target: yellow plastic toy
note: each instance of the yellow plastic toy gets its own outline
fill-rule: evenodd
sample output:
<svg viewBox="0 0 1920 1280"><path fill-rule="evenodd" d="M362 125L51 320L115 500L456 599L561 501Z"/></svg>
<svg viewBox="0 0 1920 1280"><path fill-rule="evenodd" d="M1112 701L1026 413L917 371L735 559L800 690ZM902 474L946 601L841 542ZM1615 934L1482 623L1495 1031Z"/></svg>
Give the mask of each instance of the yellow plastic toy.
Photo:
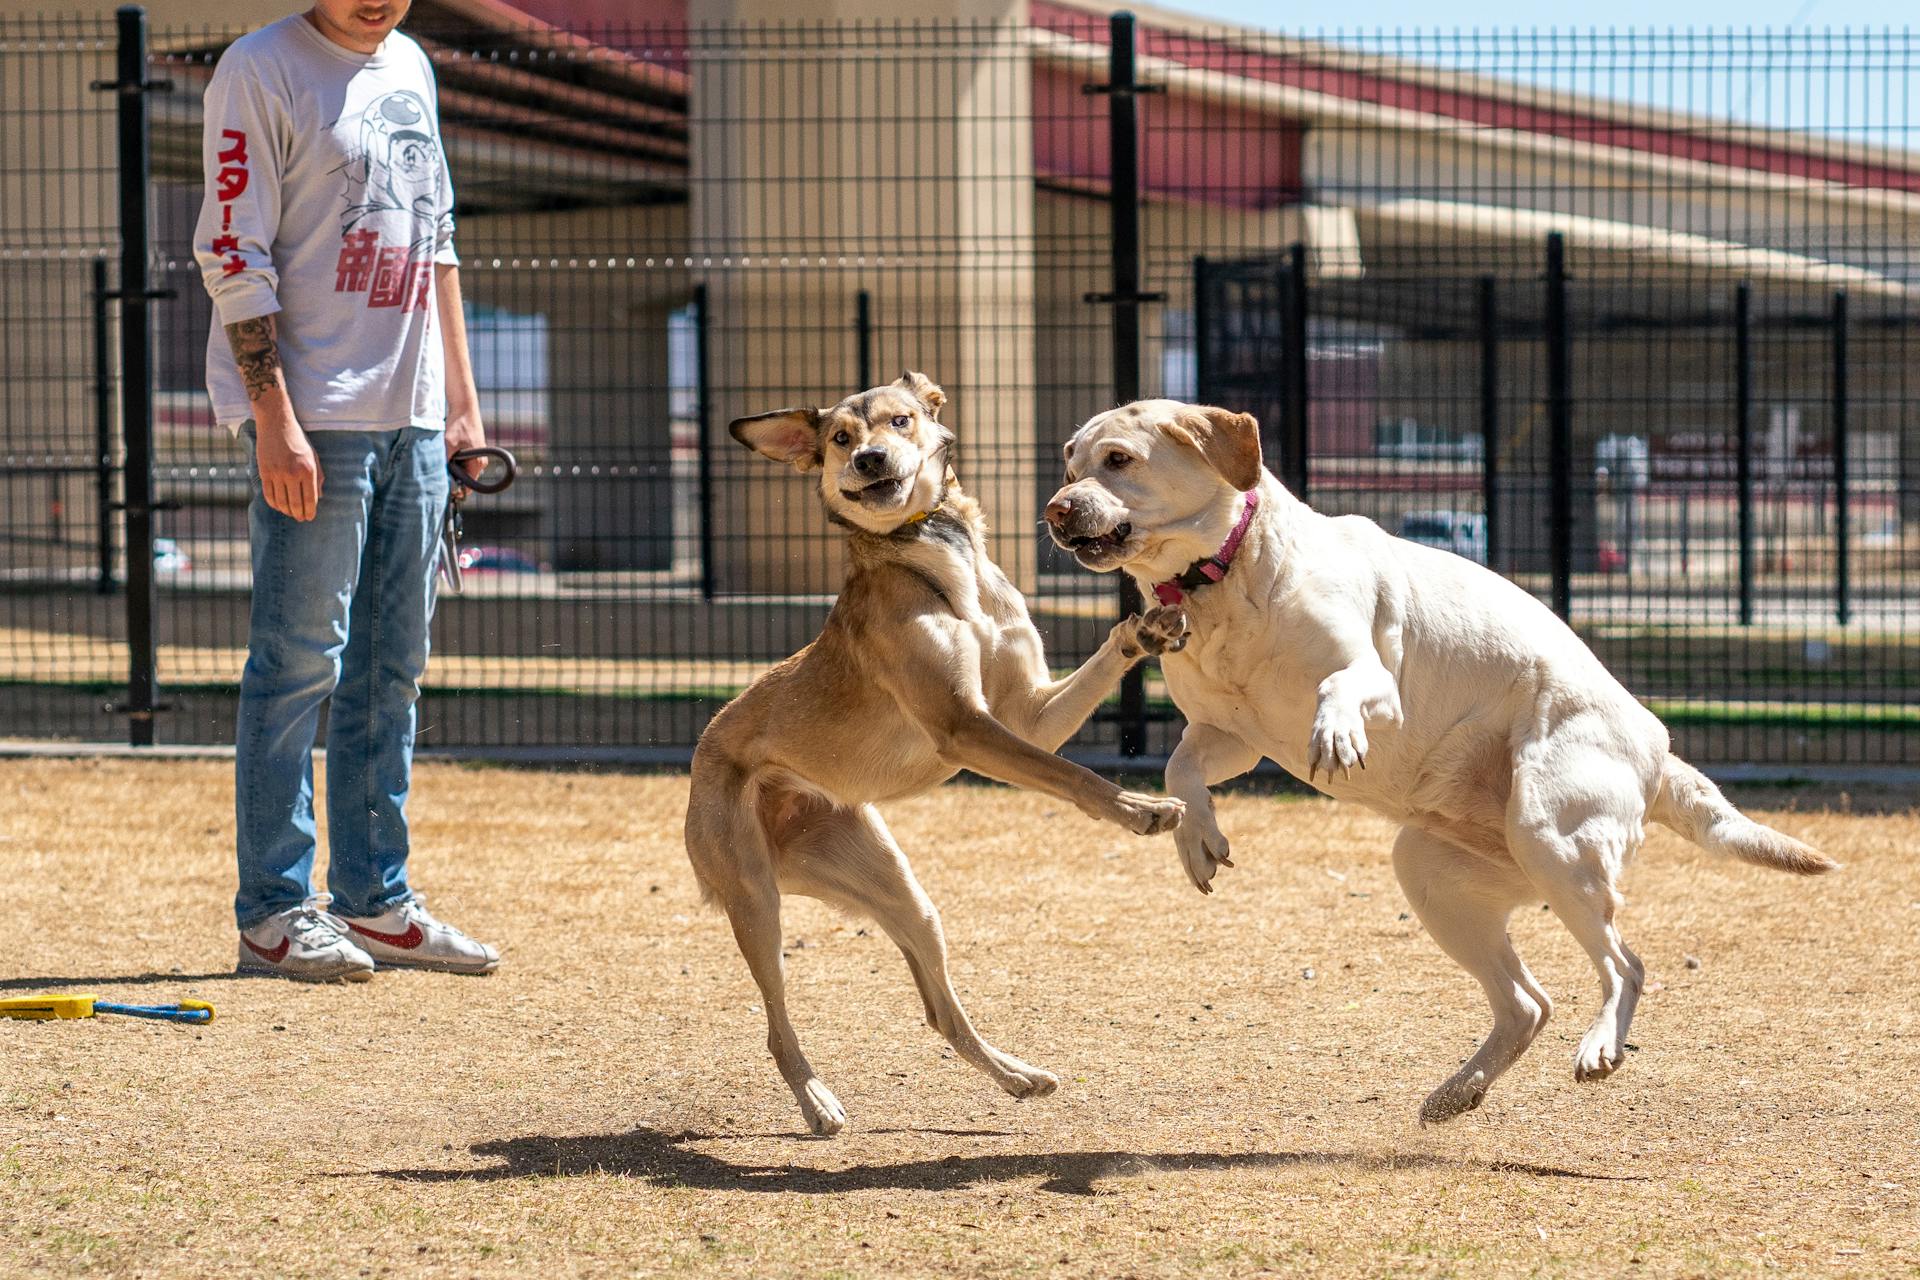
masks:
<svg viewBox="0 0 1920 1280"><path fill-rule="evenodd" d="M91 994L71 994L0 998L0 1017L28 1020L57 1020L87 1018L100 1014L113 1014L197 1024L211 1023L215 1015L213 1006L205 1001L185 1000L169 1005L154 1006L121 1004L104 1001Z"/></svg>

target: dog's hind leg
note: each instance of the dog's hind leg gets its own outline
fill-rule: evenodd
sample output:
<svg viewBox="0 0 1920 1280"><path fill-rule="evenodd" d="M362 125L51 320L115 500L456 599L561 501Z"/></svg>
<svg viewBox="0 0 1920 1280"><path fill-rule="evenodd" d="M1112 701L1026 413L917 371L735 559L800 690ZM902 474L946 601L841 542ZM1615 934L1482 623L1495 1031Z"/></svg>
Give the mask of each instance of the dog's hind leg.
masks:
<svg viewBox="0 0 1920 1280"><path fill-rule="evenodd" d="M1057 1088L1057 1078L985 1043L974 1028L950 982L944 935L938 911L917 880L905 856L873 807L836 810L781 846L778 864L781 888L821 899L874 918L902 950L922 999L928 1024L940 1033L963 1058L1016 1097L1043 1096Z"/></svg>
<svg viewBox="0 0 1920 1280"><path fill-rule="evenodd" d="M740 949L762 994L769 1029L768 1047L782 1076L793 1093L813 1134L825 1136L839 1132L847 1117L839 1101L816 1074L802 1052L786 1008L781 940L780 893L774 884L769 881L740 885L722 899Z"/></svg>
<svg viewBox="0 0 1920 1280"><path fill-rule="evenodd" d="M724 908L740 950L760 990L768 1024L768 1046L777 1067L798 1102L811 1131L824 1136L837 1132L847 1119L839 1102L815 1073L802 1051L787 1011L783 973L780 893L774 872L774 844L787 828L806 819L811 809L826 807L816 798L778 787L752 788L743 775L696 755L693 794L687 826L688 850L705 895Z"/></svg>
<svg viewBox="0 0 1920 1280"><path fill-rule="evenodd" d="M1588 954L1600 981L1603 1004L1576 1051L1575 1079L1583 1082L1604 1079L1624 1063L1629 1028L1644 984L1644 965L1623 940L1614 922L1619 900L1615 887L1617 876L1644 838L1645 788L1629 764L1618 756L1577 741L1571 747L1554 742L1518 764L1509 814L1509 844L1515 858L1547 903Z"/></svg>
<svg viewBox="0 0 1920 1280"><path fill-rule="evenodd" d="M1423 1123L1441 1123L1480 1105L1492 1083L1525 1052L1551 1014L1551 1002L1512 947L1506 928L1512 909L1532 892L1520 869L1475 856L1425 832L1403 827L1393 850L1394 867L1407 898L1434 941L1482 985L1494 1015L1494 1028L1472 1057L1424 1101L1419 1114Z"/></svg>

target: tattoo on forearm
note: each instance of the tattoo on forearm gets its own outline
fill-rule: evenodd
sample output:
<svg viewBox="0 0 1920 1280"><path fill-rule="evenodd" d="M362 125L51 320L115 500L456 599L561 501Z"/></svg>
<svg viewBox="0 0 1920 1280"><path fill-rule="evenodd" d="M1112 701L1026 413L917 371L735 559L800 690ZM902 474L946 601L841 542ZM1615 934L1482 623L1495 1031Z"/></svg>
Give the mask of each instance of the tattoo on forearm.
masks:
<svg viewBox="0 0 1920 1280"><path fill-rule="evenodd" d="M281 366L277 343L274 316L268 315L224 326L231 349L244 382L247 395L251 401L274 389Z"/></svg>

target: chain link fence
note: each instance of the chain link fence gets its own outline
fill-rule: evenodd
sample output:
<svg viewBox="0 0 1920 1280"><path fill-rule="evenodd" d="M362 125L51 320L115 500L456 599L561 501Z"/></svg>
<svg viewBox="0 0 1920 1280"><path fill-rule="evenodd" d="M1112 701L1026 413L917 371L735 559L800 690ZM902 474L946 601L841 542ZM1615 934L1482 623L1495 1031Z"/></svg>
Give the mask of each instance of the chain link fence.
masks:
<svg viewBox="0 0 1920 1280"><path fill-rule="evenodd" d="M1199 398L1258 415L1271 467L1313 503L1486 563L1552 603L1703 764L1920 765L1920 431L1915 400L1920 181L1908 105L1920 71L1909 35L1511 35L1319 39L1134 21L1036 3L1028 24L884 23L531 31L464 23L411 28L437 66L474 355L490 435L520 455L520 483L467 505L467 591L441 599L419 735L425 749L681 760L720 703L817 632L839 578L839 545L805 481L737 448L725 432L733 416L840 396L918 368L947 389L962 480L989 512L998 559L1025 592L1059 668L1088 655L1125 603L1120 582L1080 572L1050 548L1038 525L1066 435L1089 415L1135 394ZM200 197L200 94L236 33L56 19L0 23L0 733L17 738L227 742L247 636L246 475L239 448L212 422L201 373L212 319L189 244ZM1179 721L1150 666L1073 742L1082 756L1150 761L1170 749ZM147 213L128 222L127 179L145 155Z"/></svg>

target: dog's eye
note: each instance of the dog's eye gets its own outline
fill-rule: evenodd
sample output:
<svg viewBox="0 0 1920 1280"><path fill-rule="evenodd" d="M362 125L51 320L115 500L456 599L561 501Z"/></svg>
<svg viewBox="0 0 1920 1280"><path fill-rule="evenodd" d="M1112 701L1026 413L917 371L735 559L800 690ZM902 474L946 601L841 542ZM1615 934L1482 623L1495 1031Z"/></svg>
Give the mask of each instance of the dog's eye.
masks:
<svg viewBox="0 0 1920 1280"><path fill-rule="evenodd" d="M1113 450L1107 456L1105 461L1108 468L1116 470L1123 469L1133 461L1132 456L1120 450Z"/></svg>
<svg viewBox="0 0 1920 1280"><path fill-rule="evenodd" d="M899 415L892 418L891 425L894 429L901 430L905 430L911 423L912 419L906 415Z"/></svg>
<svg viewBox="0 0 1920 1280"><path fill-rule="evenodd" d="M842 429L833 436L833 443L837 445L844 446L848 444L850 440L849 433Z"/></svg>

